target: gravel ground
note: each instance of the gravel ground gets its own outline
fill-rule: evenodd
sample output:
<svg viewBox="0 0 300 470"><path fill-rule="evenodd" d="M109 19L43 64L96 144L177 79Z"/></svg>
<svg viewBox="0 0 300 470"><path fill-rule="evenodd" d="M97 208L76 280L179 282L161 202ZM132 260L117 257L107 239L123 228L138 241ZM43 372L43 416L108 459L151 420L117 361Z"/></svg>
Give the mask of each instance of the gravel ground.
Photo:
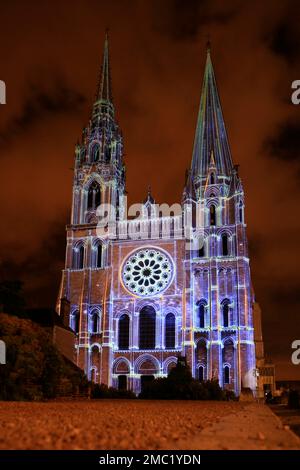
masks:
<svg viewBox="0 0 300 470"><path fill-rule="evenodd" d="M56 402L38 403L0 402L0 449L171 449L194 449L255 448L259 449L272 448L300 448L300 440L284 428L278 419L266 406L252 403L224 402L158 401L126 400L97 400L99 401Z"/></svg>
<svg viewBox="0 0 300 470"><path fill-rule="evenodd" d="M273 412L280 418L283 424L284 425L289 426L292 431L300 437L300 409L290 409L285 405L271 405L270 407Z"/></svg>

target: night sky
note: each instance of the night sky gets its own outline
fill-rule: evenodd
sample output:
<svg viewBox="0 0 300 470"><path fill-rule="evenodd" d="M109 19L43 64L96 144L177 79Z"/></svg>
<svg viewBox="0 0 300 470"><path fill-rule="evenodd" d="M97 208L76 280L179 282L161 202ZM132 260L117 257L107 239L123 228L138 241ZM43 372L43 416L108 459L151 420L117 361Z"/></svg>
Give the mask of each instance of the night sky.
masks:
<svg viewBox="0 0 300 470"><path fill-rule="evenodd" d="M186 168L190 165L205 59L205 44L209 35L211 42L211 52L234 162L239 164L246 195L246 211L253 283L258 301L262 308L266 352L277 364L277 379L300 378L300 366L291 366L291 341L300 338L299 249L300 155L300 106L291 105L291 82L300 78L300 1L232 1L126 0L42 1L0 0L0 79L7 83L7 105L0 105L1 211L1 278L24 280L27 304L33 307L54 307L65 253L65 226L70 217L74 154L74 146L89 118L100 68L105 29L109 28L113 93L117 117L124 136L129 202L139 202L144 199L150 183L156 202L180 202Z"/></svg>

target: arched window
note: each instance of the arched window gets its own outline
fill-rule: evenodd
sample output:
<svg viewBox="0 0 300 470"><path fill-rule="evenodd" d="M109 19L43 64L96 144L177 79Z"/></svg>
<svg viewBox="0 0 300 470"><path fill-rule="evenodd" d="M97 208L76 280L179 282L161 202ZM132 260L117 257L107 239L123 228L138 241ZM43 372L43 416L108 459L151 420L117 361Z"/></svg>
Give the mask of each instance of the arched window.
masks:
<svg viewBox="0 0 300 470"><path fill-rule="evenodd" d="M239 222L242 223L243 223L243 203L241 200L239 203Z"/></svg>
<svg viewBox="0 0 300 470"><path fill-rule="evenodd" d="M223 323L223 327L228 327L229 325L229 305L228 301L225 301L222 305L222 311Z"/></svg>
<svg viewBox="0 0 300 470"><path fill-rule="evenodd" d="M118 348L121 350L128 350L129 348L129 316L126 314L122 314L119 320L119 327L118 344Z"/></svg>
<svg viewBox="0 0 300 470"><path fill-rule="evenodd" d="M224 384L229 384L230 382L230 370L229 366L226 365L224 368Z"/></svg>
<svg viewBox="0 0 300 470"><path fill-rule="evenodd" d="M83 269L84 265L84 246L83 244L79 244L81 245L74 246L73 251L73 265L72 263L73 269Z"/></svg>
<svg viewBox="0 0 300 470"><path fill-rule="evenodd" d="M91 332L94 333L99 333L100 329L100 319L99 314L97 310L96 310L92 312L91 317Z"/></svg>
<svg viewBox="0 0 300 470"><path fill-rule="evenodd" d="M102 266L102 246L100 242L97 246L97 253L96 266L97 268L101 268Z"/></svg>
<svg viewBox="0 0 300 470"><path fill-rule="evenodd" d="M88 203L87 205L88 209L92 209L93 210L97 208L100 204L101 200L101 195L100 188L99 184L95 181L93 181L89 188L88 193Z"/></svg>
<svg viewBox="0 0 300 470"><path fill-rule="evenodd" d="M83 242L79 242L78 244L73 247L73 251L72 268L75 269L83 269L84 265L84 251L85 251Z"/></svg>
<svg viewBox="0 0 300 470"><path fill-rule="evenodd" d="M216 208L214 204L213 203L210 207L210 224L211 226L215 226L216 224Z"/></svg>
<svg viewBox="0 0 300 470"><path fill-rule="evenodd" d="M205 305L204 301L200 301L197 303L198 311L197 309L198 315L198 327L203 328L205 328Z"/></svg>
<svg viewBox="0 0 300 470"><path fill-rule="evenodd" d="M201 382L205 381L204 380L204 368L203 366L199 366L198 371L198 380Z"/></svg>
<svg viewBox="0 0 300 470"><path fill-rule="evenodd" d="M78 269L83 269L84 265L84 245L81 245L79 249L78 264Z"/></svg>
<svg viewBox="0 0 300 470"><path fill-rule="evenodd" d="M93 146L92 153L92 162L96 162L99 161L100 153L100 148L98 144L96 144Z"/></svg>
<svg viewBox="0 0 300 470"><path fill-rule="evenodd" d="M116 193L116 202L115 206L116 216L117 220L119 217L119 213L120 199L119 190L117 190Z"/></svg>
<svg viewBox="0 0 300 470"><path fill-rule="evenodd" d="M171 313L166 314L165 323L165 347L168 349L174 349L175 347L175 315Z"/></svg>
<svg viewBox="0 0 300 470"><path fill-rule="evenodd" d="M211 173L210 176L210 184L215 184L215 177L214 173Z"/></svg>
<svg viewBox="0 0 300 470"><path fill-rule="evenodd" d="M229 252L228 247L228 238L227 234L223 234L222 237L222 255L224 256L228 256Z"/></svg>
<svg viewBox="0 0 300 470"><path fill-rule="evenodd" d="M76 334L79 333L79 323L80 317L79 312L80 311L76 310L72 313L71 318L71 328Z"/></svg>
<svg viewBox="0 0 300 470"><path fill-rule="evenodd" d="M152 306L146 306L141 309L139 319L139 349L155 349L155 340L156 324L155 326L156 320L156 312Z"/></svg>

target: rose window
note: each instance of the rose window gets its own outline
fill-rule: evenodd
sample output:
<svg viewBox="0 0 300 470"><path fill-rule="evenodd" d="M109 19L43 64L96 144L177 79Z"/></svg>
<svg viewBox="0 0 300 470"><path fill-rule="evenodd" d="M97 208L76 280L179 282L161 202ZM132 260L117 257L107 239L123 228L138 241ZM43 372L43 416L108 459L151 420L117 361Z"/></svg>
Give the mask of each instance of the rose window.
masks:
<svg viewBox="0 0 300 470"><path fill-rule="evenodd" d="M141 296L151 296L156 295L166 289L170 285L173 274L173 264L170 257L164 252L154 248L145 248L137 251L126 259L122 267L122 281L127 290L136 295Z"/></svg>

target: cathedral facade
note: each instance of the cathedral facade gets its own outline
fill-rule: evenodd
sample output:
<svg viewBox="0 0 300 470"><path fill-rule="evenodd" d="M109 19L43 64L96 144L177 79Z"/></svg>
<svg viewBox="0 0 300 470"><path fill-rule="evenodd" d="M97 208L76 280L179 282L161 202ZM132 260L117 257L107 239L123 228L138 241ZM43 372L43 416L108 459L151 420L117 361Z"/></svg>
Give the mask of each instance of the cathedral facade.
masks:
<svg viewBox="0 0 300 470"><path fill-rule="evenodd" d="M143 203L140 217L127 218L122 135L115 119L115 112L111 94L108 42L106 37L100 79L90 121L83 133L81 142L76 145L71 222L67 227L66 261L62 276L57 306L58 314L63 315L65 303L69 305L67 322L74 333L74 361L94 382L132 390L138 394L148 380L167 375L179 355L185 356L194 377L200 380L217 379L222 387L232 390L238 395L243 387L257 388L253 311L254 300L251 282L244 210L245 205L244 192L237 168L232 161L209 49L207 55L191 165L187 172L181 201L176 212L165 213L159 209L150 192Z"/></svg>

